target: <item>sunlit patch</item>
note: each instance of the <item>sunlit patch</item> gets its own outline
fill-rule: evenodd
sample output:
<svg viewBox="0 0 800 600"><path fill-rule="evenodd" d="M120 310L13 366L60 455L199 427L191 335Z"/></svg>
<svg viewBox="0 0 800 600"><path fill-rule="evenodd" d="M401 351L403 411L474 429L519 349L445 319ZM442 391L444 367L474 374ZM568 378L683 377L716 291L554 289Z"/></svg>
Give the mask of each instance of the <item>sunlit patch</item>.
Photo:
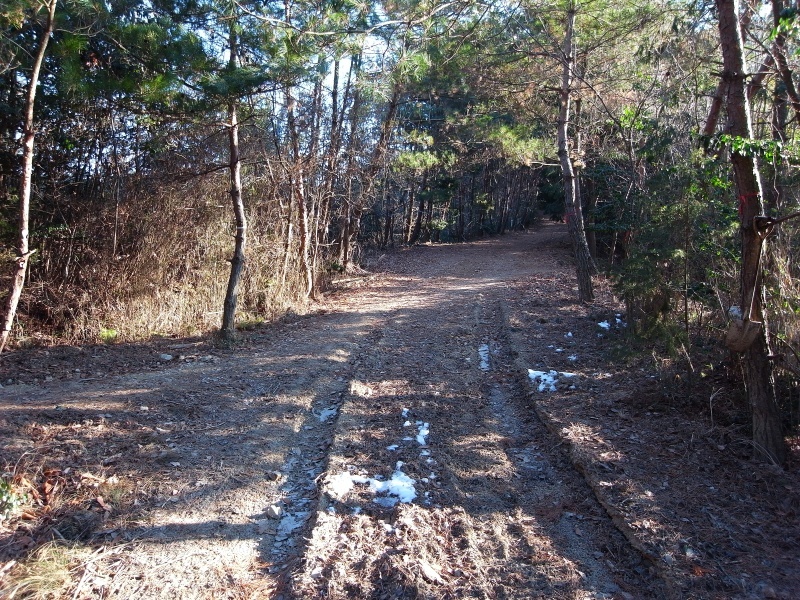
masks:
<svg viewBox="0 0 800 600"><path fill-rule="evenodd" d="M364 398L368 398L372 396L374 392L370 386L357 380L353 379L350 383L350 394L354 396Z"/></svg>

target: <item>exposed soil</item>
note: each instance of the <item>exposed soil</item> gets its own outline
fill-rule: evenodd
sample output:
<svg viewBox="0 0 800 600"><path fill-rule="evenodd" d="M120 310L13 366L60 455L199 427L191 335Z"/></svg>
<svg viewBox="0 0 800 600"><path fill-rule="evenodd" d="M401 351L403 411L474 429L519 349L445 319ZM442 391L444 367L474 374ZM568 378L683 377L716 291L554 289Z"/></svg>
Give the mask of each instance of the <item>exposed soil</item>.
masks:
<svg viewBox="0 0 800 600"><path fill-rule="evenodd" d="M200 340L163 340L149 344L24 350L0 357L0 466L28 498L22 512L0 524L0 596L44 587L32 580L48 549L64 548L72 560L63 585L53 585L53 597L82 598L671 598L796 598L800 589L800 486L796 459L786 471L750 461L746 428L713 417L715 397L697 404L665 396L660 372L624 354L628 339L617 305L606 289L592 306L578 305L565 225L550 224L538 230L470 244L417 247L381 255L368 276L346 280L309 314L251 331L235 349L217 349ZM414 500L405 503L380 488L413 480ZM528 369L557 375L552 384L530 379Z"/></svg>

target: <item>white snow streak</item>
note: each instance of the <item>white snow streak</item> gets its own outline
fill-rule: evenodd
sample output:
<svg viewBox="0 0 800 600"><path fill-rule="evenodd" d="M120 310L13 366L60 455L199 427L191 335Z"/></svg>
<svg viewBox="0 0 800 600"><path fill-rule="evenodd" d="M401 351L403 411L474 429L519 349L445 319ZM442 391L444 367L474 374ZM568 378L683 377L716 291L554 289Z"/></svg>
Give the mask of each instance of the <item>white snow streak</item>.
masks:
<svg viewBox="0 0 800 600"><path fill-rule="evenodd" d="M478 348L478 352L480 359L480 369L483 371L488 371L490 368L489 358L490 352L488 344L483 344Z"/></svg>

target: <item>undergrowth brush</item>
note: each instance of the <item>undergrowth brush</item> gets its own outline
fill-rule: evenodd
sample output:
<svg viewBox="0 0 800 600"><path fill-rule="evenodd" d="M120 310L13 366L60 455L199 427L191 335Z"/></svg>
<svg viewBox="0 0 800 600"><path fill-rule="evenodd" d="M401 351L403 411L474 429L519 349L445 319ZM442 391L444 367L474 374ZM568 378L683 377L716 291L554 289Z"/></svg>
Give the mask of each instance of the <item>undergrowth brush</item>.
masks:
<svg viewBox="0 0 800 600"><path fill-rule="evenodd" d="M30 282L26 285L14 334L17 344L115 342L140 340L155 336L180 336L205 334L219 327L233 249L233 226L226 179L219 176L161 188L158 193L131 189L121 202L84 207L80 213L69 215L70 225L34 235L38 248L31 265ZM252 322L270 321L290 308L300 310L303 304L296 234L287 245L286 216L279 202L256 182L248 192L248 235L245 266L240 284L237 320ZM1 295L7 288L4 279L0 284Z"/></svg>

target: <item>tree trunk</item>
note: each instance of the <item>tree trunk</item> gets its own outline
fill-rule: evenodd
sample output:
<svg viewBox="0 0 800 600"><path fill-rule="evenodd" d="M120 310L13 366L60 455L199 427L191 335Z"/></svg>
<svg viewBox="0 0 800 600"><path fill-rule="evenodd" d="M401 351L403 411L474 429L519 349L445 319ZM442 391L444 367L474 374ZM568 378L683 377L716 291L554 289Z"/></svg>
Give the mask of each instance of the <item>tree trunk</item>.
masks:
<svg viewBox="0 0 800 600"><path fill-rule="evenodd" d="M579 296L581 302L591 302L594 298L591 275L595 269L587 244L583 222L582 207L576 195L575 175L569 145L569 127L571 104L571 87L574 75L573 70L575 55L573 40L576 9L571 5L567 15L567 23L562 58L563 62L562 83L560 94L560 108L558 120L558 152L562 173L565 197L565 216L572 241L575 257Z"/></svg>
<svg viewBox="0 0 800 600"><path fill-rule="evenodd" d="M423 175L419 196L419 206L416 214L416 218L413 229L409 235L408 244L413 245L417 243L421 234L422 228L422 224L425 208L425 191L427 184L428 171L426 170Z"/></svg>
<svg viewBox="0 0 800 600"><path fill-rule="evenodd" d="M412 228L413 214L415 199L415 193L414 195L415 188L412 180L410 189L408 190L407 199L407 204L405 213L402 243L408 244L410 240Z"/></svg>
<svg viewBox="0 0 800 600"><path fill-rule="evenodd" d="M742 264L740 305L746 316L750 313L751 320L763 323L755 341L744 353L744 377L753 418L753 439L756 456L782 465L786 454L773 381L767 325L762 312L762 293L760 279L760 263L769 230L764 229L760 216L763 212L762 189L757 162L752 156L731 152L731 159L739 205L742 239ZM719 17L720 40L723 57L723 78L727 83L728 92L726 106L728 118L727 131L730 135L748 139L753 138L749 104L745 84L747 74L744 66L742 37L738 18L738 0L716 0ZM752 302L752 311L748 310Z"/></svg>
<svg viewBox="0 0 800 600"><path fill-rule="evenodd" d="M240 150L238 134L239 130L236 100L231 100L228 110L229 122L229 153L230 191L236 229L234 253L231 259L231 268L223 308L223 314L221 332L223 339L230 341L235 337L235 315L238 299L238 289L245 260L246 235L247 223L242 195ZM238 42L235 31L233 18L230 27L230 67L235 70L238 60Z"/></svg>
<svg viewBox="0 0 800 600"><path fill-rule="evenodd" d="M50 37L53 31L57 0L50 0L45 26L40 37L38 50L31 73L25 105L25 119L23 133L21 179L19 189L19 204L20 208L18 225L19 253L15 260L16 266L6 307L6 311L0 336L0 354L8 342L26 277L30 257L35 251L29 250L29 220L35 135L34 122L34 110L38 81Z"/></svg>
<svg viewBox="0 0 800 600"><path fill-rule="evenodd" d="M291 186L291 194L298 209L298 222L299 256L306 285L304 293L305 297L310 297L314 290L314 281L309 254L310 242L308 209L305 190L305 175L303 165L303 158L300 152L299 138L294 111L295 101L288 88L285 95L287 106L287 123L291 141L294 166L290 174Z"/></svg>

